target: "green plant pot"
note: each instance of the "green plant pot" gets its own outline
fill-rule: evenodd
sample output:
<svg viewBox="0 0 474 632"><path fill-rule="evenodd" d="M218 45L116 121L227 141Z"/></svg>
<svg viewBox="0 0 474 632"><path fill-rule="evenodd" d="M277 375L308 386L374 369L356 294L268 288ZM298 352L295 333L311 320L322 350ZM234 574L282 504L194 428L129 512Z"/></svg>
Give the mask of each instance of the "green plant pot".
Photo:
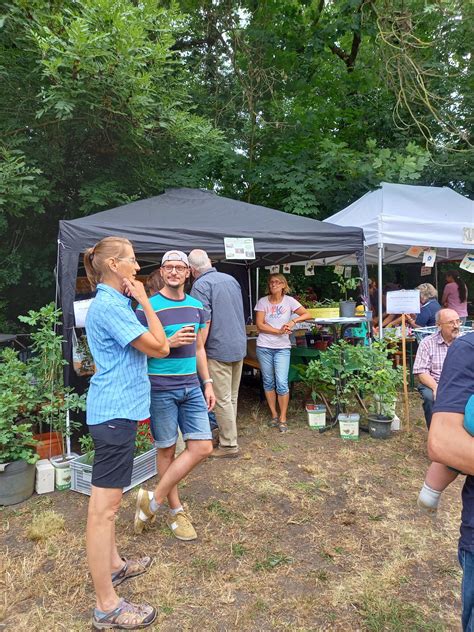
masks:
<svg viewBox="0 0 474 632"><path fill-rule="evenodd" d="M19 460L4 464L0 464L0 505L10 505L22 502L29 498L33 494L35 477L35 464L30 464L23 460Z"/></svg>
<svg viewBox="0 0 474 632"><path fill-rule="evenodd" d="M389 439L391 436L391 426L393 419L392 417L381 416L377 415L368 415L368 421L369 433L372 438L377 439Z"/></svg>

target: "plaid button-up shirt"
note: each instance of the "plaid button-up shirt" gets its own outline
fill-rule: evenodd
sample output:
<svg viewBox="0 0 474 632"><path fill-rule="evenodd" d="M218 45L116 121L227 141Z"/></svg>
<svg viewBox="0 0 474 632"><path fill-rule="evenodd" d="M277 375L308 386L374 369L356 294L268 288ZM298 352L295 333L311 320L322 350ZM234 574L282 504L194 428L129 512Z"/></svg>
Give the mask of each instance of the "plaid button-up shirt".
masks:
<svg viewBox="0 0 474 632"><path fill-rule="evenodd" d="M428 373L438 384L445 359L450 345L446 343L440 332L437 332L422 339L419 345L413 367L413 372L415 375L423 373Z"/></svg>

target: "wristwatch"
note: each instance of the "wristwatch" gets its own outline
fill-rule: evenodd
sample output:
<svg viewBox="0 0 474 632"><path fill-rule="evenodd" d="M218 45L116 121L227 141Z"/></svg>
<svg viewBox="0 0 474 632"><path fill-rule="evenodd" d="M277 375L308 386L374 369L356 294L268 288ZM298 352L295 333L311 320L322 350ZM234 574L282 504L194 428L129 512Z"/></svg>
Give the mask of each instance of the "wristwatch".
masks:
<svg viewBox="0 0 474 632"><path fill-rule="evenodd" d="M210 379L206 379L202 381L203 386L204 385L209 384L213 384L213 382L214 382L212 378L208 378Z"/></svg>

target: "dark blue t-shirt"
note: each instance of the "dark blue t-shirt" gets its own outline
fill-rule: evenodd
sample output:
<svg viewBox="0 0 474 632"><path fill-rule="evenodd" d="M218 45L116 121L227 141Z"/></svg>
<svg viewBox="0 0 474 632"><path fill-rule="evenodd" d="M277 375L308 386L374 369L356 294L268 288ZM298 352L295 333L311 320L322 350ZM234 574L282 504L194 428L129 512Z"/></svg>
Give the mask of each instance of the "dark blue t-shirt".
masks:
<svg viewBox="0 0 474 632"><path fill-rule="evenodd" d="M416 315L416 324L421 327L428 327L436 325L436 313L442 309L440 303L435 299L431 299L421 307L420 313Z"/></svg>
<svg viewBox="0 0 474 632"><path fill-rule="evenodd" d="M464 414L466 405L470 397L474 392L474 333L469 333L454 341L450 346L444 364L437 391L436 400L432 412L447 412ZM462 511L459 547L474 552L474 476L467 476L462 493Z"/></svg>

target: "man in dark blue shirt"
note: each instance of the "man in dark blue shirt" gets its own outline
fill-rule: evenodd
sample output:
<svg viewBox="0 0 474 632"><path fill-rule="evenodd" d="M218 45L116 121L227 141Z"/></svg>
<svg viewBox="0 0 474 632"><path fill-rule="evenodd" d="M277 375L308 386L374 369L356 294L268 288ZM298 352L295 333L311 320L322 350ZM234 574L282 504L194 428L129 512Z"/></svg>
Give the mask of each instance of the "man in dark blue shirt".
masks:
<svg viewBox="0 0 474 632"><path fill-rule="evenodd" d="M464 632L474 632L474 438L464 428L464 411L469 398L474 392L474 333L470 333L454 341L448 351L439 383L428 440L428 450L430 458L434 461L446 464L467 474L462 493L462 509L459 548L459 560L463 570L462 591L462 623Z"/></svg>

